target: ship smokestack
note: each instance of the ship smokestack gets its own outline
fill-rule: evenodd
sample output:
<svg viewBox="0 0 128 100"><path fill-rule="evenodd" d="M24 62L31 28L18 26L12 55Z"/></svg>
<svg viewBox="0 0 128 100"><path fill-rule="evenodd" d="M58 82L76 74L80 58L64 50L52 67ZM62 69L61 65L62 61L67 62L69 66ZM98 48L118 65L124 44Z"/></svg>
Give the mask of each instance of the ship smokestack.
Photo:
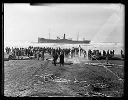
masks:
<svg viewBox="0 0 128 100"><path fill-rule="evenodd" d="M64 40L65 38L65 33L63 38Z"/></svg>

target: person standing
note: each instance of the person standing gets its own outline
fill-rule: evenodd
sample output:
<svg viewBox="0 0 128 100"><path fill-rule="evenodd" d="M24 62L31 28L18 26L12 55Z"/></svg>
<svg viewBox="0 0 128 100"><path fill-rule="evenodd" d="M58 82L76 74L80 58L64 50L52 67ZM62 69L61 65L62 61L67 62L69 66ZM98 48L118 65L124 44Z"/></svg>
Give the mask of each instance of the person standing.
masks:
<svg viewBox="0 0 128 100"><path fill-rule="evenodd" d="M63 65L64 67L64 54L65 53L61 52L60 57L60 66Z"/></svg>
<svg viewBox="0 0 128 100"><path fill-rule="evenodd" d="M88 57L90 61L92 57L92 52L89 48L88 53Z"/></svg>
<svg viewBox="0 0 128 100"><path fill-rule="evenodd" d="M42 52L42 57L41 57L43 61L44 59L44 50L40 51Z"/></svg>
<svg viewBox="0 0 128 100"><path fill-rule="evenodd" d="M5 48L7 55L8 53L8 47Z"/></svg>
<svg viewBox="0 0 128 100"><path fill-rule="evenodd" d="M114 57L114 52L115 52L113 49L113 55Z"/></svg>
<svg viewBox="0 0 128 100"><path fill-rule="evenodd" d="M108 65L109 55L109 49L107 52L106 58L106 62Z"/></svg>
<svg viewBox="0 0 128 100"><path fill-rule="evenodd" d="M21 49L17 48L17 52L18 60L20 55L20 50Z"/></svg>
<svg viewBox="0 0 128 100"><path fill-rule="evenodd" d="M30 48L28 48L28 58L30 55Z"/></svg>
<svg viewBox="0 0 128 100"><path fill-rule="evenodd" d="M81 49L80 44L78 48L79 48L79 58L81 55Z"/></svg>
<svg viewBox="0 0 128 100"><path fill-rule="evenodd" d="M121 52L121 57L124 58L124 54L122 49Z"/></svg>
<svg viewBox="0 0 128 100"><path fill-rule="evenodd" d="M37 60L39 60L39 50L37 50L37 55L36 53L37 57Z"/></svg>
<svg viewBox="0 0 128 100"><path fill-rule="evenodd" d="M71 58L73 58L73 48L71 51Z"/></svg>
<svg viewBox="0 0 128 100"><path fill-rule="evenodd" d="M84 50L84 59L86 56L86 50Z"/></svg>
<svg viewBox="0 0 128 100"><path fill-rule="evenodd" d="M57 58L58 60L58 55L56 51L55 52L53 55L53 61L55 66L56 66Z"/></svg>

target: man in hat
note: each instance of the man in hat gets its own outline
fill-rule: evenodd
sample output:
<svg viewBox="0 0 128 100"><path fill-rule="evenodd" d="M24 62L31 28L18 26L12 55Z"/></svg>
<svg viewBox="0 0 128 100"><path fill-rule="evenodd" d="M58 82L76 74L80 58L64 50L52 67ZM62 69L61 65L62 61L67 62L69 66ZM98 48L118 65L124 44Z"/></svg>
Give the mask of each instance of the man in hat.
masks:
<svg viewBox="0 0 128 100"><path fill-rule="evenodd" d="M61 52L60 57L60 66L63 65L64 65L64 52Z"/></svg>
<svg viewBox="0 0 128 100"><path fill-rule="evenodd" d="M58 55L56 51L55 52L54 54L53 52L53 61L55 66L56 66L56 62L58 58Z"/></svg>

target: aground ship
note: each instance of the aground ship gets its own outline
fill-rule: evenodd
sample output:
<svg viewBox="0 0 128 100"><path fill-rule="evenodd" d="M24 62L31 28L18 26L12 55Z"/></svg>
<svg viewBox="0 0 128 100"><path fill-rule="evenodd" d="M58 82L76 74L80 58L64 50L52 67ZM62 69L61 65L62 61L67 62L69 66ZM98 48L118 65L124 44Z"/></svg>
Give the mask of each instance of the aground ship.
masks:
<svg viewBox="0 0 128 100"><path fill-rule="evenodd" d="M59 39L47 39L38 37L38 43L61 43L74 44L88 44L92 41L88 40L79 41L75 40L77 41L68 39L65 38L65 33L63 39L57 38Z"/></svg>

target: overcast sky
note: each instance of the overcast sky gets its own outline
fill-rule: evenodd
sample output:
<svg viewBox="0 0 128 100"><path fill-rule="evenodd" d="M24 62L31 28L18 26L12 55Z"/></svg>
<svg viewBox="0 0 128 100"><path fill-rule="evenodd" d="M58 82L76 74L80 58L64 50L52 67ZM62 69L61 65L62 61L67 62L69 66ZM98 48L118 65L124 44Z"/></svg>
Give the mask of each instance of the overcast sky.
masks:
<svg viewBox="0 0 128 100"><path fill-rule="evenodd" d="M15 3L13 4L9 4L5 3L4 6L4 40L7 41L26 41L37 42L38 38L38 37L49 38L49 32L50 34L50 38L55 40L58 35L61 39L62 38L64 33L66 34L66 38L71 38L76 41L78 33L79 33L79 40L83 40L83 38L88 39L95 42L123 42L124 40L124 5L120 4L55 4L49 5L31 6L28 4L22 4L24 3L19 4Z"/></svg>

